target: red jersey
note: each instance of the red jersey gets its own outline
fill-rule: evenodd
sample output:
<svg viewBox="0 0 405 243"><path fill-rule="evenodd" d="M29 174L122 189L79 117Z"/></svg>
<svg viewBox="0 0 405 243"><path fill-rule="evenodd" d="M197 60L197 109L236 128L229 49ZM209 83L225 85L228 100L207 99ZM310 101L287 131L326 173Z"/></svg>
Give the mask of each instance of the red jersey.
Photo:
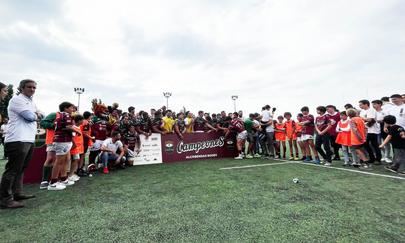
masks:
<svg viewBox="0 0 405 243"><path fill-rule="evenodd" d="M340 120L340 116L339 112L335 112L337 113L330 115L331 114L327 114L328 118L329 118L331 127L328 131L328 134L332 136L336 136L337 135L336 128L338 124L341 119Z"/></svg>
<svg viewBox="0 0 405 243"><path fill-rule="evenodd" d="M238 133L245 131L244 122L240 119L232 119L230 125L230 129L234 130Z"/></svg>
<svg viewBox="0 0 405 243"><path fill-rule="evenodd" d="M327 115L326 114L316 117L315 124L316 122L316 127L317 127L319 131L323 131L327 127L330 122L330 121Z"/></svg>
<svg viewBox="0 0 405 243"><path fill-rule="evenodd" d="M315 128L314 125L314 119L313 115L309 114L310 115L304 115L302 118L302 122L307 122L308 120L308 123L302 126L302 132L300 132L304 135L314 135Z"/></svg>
<svg viewBox="0 0 405 243"><path fill-rule="evenodd" d="M107 137L107 132L108 134L107 127L107 122L103 120L101 120L95 123L91 126L91 132L93 136L94 136L96 140L105 140Z"/></svg>
<svg viewBox="0 0 405 243"><path fill-rule="evenodd" d="M54 122L55 126L55 130L53 142L72 142L72 132L65 129L69 126L73 126L73 122L72 118L69 113L65 112L60 112L58 117L57 115L56 118Z"/></svg>

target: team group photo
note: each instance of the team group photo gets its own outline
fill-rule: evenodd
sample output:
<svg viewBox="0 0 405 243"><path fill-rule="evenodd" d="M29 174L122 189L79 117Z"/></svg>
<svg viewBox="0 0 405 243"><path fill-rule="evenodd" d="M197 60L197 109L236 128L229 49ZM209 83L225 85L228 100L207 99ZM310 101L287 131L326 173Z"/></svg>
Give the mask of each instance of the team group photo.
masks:
<svg viewBox="0 0 405 243"><path fill-rule="evenodd" d="M47 1L6 1L0 4L1 21L0 34L2 70L0 74L0 224L3 242L335 242L402 242L405 238L405 106L403 40L404 4L400 1L325 2L321 1L233 1L213 2L203 1L145 2L120 0L116 2L63 0L59 2Z"/></svg>

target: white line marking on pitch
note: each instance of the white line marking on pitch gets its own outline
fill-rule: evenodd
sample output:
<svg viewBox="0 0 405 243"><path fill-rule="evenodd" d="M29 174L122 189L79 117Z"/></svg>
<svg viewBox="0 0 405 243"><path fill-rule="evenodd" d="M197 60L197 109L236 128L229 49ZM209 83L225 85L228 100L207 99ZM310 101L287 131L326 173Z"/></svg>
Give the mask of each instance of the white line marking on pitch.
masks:
<svg viewBox="0 0 405 243"><path fill-rule="evenodd" d="M287 164L296 163L293 161L285 161L287 162L274 163L260 164L252 165L240 166L234 167L230 167L220 168L220 170L224 170L239 169L249 168L258 167L267 166L276 165Z"/></svg>
<svg viewBox="0 0 405 243"><path fill-rule="evenodd" d="M341 168L326 166L319 165L307 163L301 163L297 162L295 163L300 164L312 166L316 166L326 168L339 170L346 171L348 171L363 174L369 175L373 175L383 177L397 179L405 180L405 177L394 176L382 174L375 173L363 171L347 169L345 168Z"/></svg>
<svg viewBox="0 0 405 243"><path fill-rule="evenodd" d="M307 163L293 161L289 161L281 160L286 162L274 163L260 164L243 166L231 167L220 168L220 170L242 169L246 168L250 168L268 166L274 165L291 164L300 164L304 165L315 166L324 168L340 170L369 175L373 175L383 177L396 179L405 180L405 177L387 175L369 172L364 171L354 170L343 168L332 167Z"/></svg>

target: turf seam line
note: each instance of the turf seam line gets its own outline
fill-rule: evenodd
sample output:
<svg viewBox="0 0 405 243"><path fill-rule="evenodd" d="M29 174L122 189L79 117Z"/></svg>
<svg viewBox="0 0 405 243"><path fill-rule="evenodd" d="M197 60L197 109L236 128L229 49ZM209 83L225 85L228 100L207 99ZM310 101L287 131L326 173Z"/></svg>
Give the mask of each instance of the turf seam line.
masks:
<svg viewBox="0 0 405 243"><path fill-rule="evenodd" d="M224 170L239 169L247 168L260 167L265 166L278 165L287 164L296 163L293 161L285 161L287 162L271 163L264 164L248 165L244 166L228 167L220 168L220 170Z"/></svg>

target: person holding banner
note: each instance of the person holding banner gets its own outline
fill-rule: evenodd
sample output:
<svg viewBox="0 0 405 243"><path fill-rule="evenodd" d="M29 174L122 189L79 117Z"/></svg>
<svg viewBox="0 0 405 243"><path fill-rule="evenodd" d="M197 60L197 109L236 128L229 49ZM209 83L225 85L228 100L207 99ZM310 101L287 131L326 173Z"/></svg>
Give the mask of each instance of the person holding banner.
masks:
<svg viewBox="0 0 405 243"><path fill-rule="evenodd" d="M130 125L128 131L123 135L124 149L126 156L127 161L126 161L128 165L133 165L134 159L136 154L139 154L141 150L141 144L139 134L137 133L134 125Z"/></svg>
<svg viewBox="0 0 405 243"><path fill-rule="evenodd" d="M237 133L237 144L238 156L234 158L236 159L243 159L243 147L246 141L248 134L246 130L245 131L244 121L239 118L239 116L238 112L235 112L234 111L232 120L228 131L225 135L226 138L232 130L233 131Z"/></svg>

